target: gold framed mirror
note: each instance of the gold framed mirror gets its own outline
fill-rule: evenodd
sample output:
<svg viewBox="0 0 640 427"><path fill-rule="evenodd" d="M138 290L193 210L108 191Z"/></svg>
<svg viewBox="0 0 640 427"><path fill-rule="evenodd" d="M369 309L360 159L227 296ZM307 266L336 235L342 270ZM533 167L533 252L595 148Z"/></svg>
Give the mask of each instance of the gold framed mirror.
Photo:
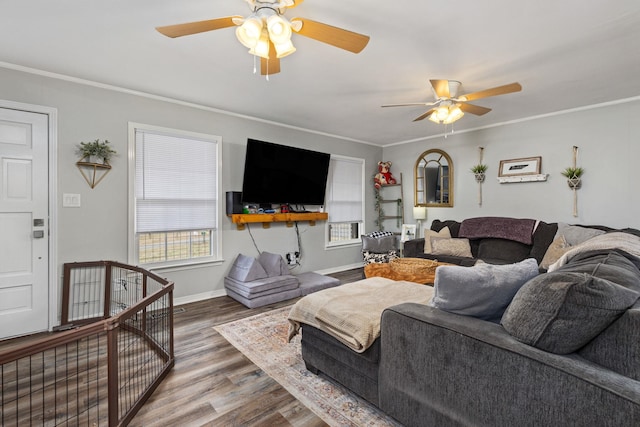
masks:
<svg viewBox="0 0 640 427"><path fill-rule="evenodd" d="M453 163L449 155L444 151L437 149L430 149L421 154L416 162L414 170L414 206L437 207L453 207Z"/></svg>

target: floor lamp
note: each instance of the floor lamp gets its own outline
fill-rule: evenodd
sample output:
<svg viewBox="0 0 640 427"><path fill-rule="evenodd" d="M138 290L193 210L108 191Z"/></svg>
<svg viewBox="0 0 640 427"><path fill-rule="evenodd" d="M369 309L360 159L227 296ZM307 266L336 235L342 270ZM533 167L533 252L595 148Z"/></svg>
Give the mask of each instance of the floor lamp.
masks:
<svg viewBox="0 0 640 427"><path fill-rule="evenodd" d="M417 221L417 225L416 238L420 238L419 237L421 233L422 224L422 220L426 219L427 217L427 211L426 207L419 206L415 206L414 208L413 206L413 216L416 221Z"/></svg>

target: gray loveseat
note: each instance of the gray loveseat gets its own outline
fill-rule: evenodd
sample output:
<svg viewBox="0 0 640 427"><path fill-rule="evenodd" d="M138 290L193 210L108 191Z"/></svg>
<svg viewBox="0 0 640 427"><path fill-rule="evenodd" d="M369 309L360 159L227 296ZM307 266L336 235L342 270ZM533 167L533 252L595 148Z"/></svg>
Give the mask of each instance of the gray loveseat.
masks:
<svg viewBox="0 0 640 427"><path fill-rule="evenodd" d="M390 307L382 313L380 336L365 353L355 353L322 331L302 325L302 352L309 371L323 374L346 386L407 426L640 426L640 301L640 240L624 250L609 248L567 252L551 272L538 275L522 286L502 317L502 324L452 313L422 304L406 303Z"/></svg>

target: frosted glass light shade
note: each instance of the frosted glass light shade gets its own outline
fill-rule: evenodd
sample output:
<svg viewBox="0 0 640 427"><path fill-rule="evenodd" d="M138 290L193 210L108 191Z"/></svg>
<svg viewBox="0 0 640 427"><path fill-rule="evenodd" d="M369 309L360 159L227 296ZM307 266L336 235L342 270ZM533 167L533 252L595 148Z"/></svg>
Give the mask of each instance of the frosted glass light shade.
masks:
<svg viewBox="0 0 640 427"><path fill-rule="evenodd" d="M413 207L413 215L414 219L419 220L423 220L427 218L427 211L426 207L418 206L417 207Z"/></svg>

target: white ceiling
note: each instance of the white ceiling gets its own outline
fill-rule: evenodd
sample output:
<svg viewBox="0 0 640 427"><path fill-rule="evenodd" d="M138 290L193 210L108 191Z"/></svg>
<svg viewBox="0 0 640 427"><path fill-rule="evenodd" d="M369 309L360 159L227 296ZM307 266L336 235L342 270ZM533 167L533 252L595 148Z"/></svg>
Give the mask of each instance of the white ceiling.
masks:
<svg viewBox="0 0 640 427"><path fill-rule="evenodd" d="M640 0L542 0L534 1L494 0L450 0L446 1L402 0L307 0L284 15L289 18L300 16L371 36L370 44L358 55L294 34L293 41L298 50L281 61L282 72L268 78L253 73L253 58L235 37L233 27L171 40L154 30L159 26L251 13L246 1L236 0L3 0L0 22L0 62L157 95L239 114L382 146L442 134L445 126L426 121L412 122L429 107L380 108L383 104L433 101L429 79L461 80L463 94L518 81L523 85L523 91L473 102L494 110L480 117L468 114L453 125L455 132L549 113L640 96Z"/></svg>

